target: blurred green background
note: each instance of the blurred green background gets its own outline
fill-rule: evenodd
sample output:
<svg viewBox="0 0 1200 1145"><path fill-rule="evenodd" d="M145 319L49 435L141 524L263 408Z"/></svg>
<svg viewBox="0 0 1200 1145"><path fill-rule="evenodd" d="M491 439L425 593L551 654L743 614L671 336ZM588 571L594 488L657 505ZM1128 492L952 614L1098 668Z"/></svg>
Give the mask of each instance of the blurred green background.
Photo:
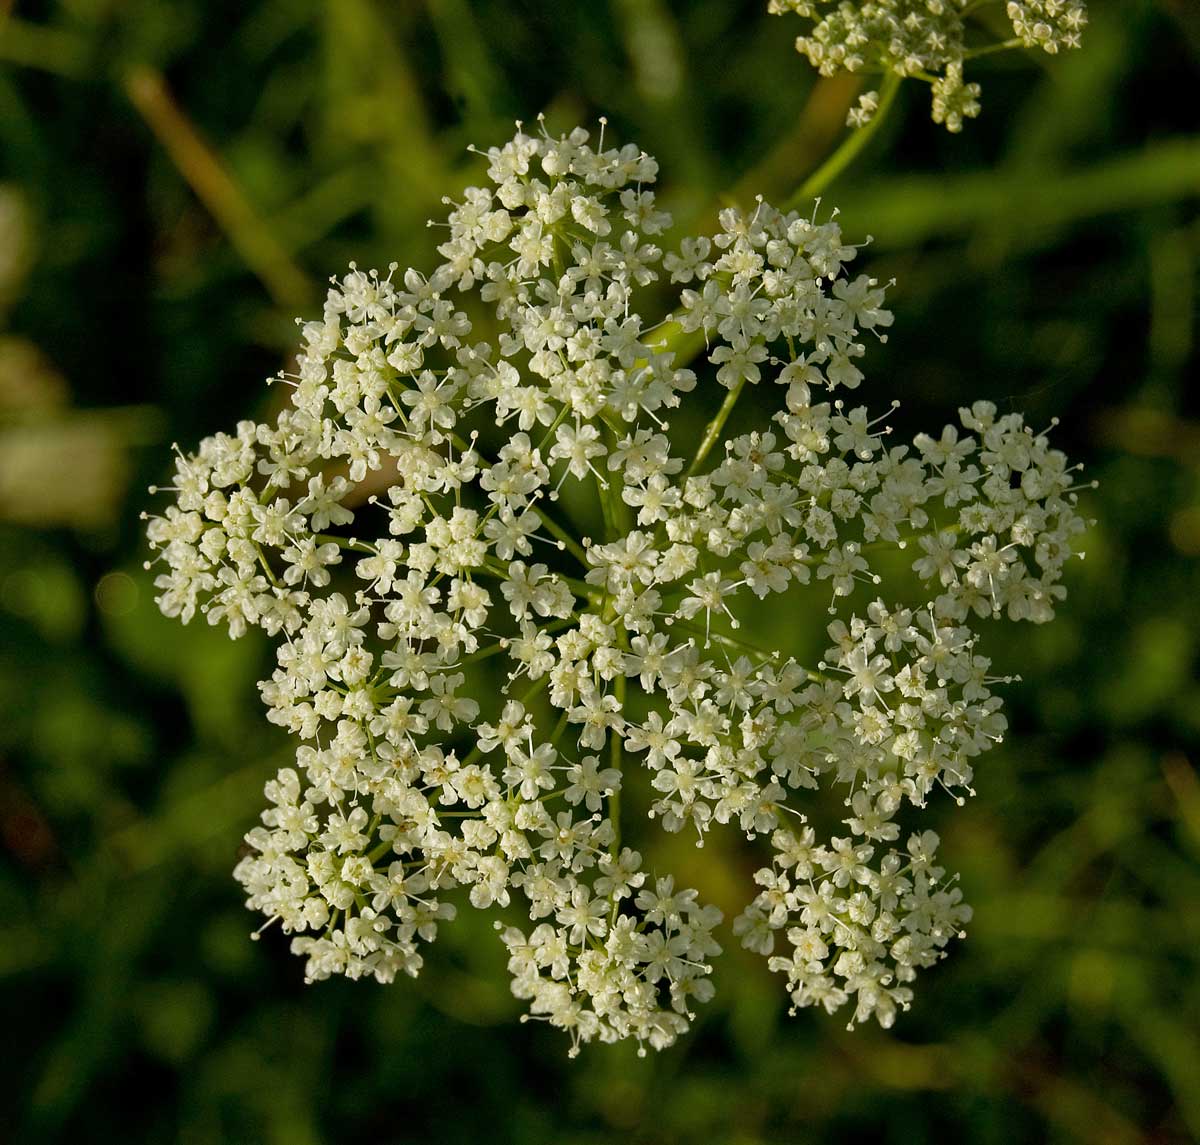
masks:
<svg viewBox="0 0 1200 1145"><path fill-rule="evenodd" d="M835 145L856 84L817 79L791 46L800 22L766 17L764 0L254 0L7 0L0 16L0 982L6 1044L0 1079L0 1140L206 1142L739 1142L1176 1142L1200 1138L1200 430L1196 338L1200 213L1200 7L1191 0L1096 2L1084 50L1054 59L1007 54L980 61L984 115L957 138L928 121L928 92L913 84L860 161L828 192L851 236L874 235L863 264L894 286L892 339L868 351L866 401L903 400L898 427L937 429L959 405L984 396L1042 426L1061 416L1055 439L1102 482L1084 503L1097 522L1055 624L987 634L996 665L1025 678L1006 692L1013 734L978 768L978 797L961 811L933 814L976 913L967 941L919 981L915 1006L889 1034L808 1012L789 1020L781 982L725 932L715 1000L680 1047L640 1061L629 1047L591 1047L572 1063L554 1030L519 1023L489 919L466 915L443 931L420 980L388 986L337 981L308 988L277 932L256 944L230 869L287 742L264 721L254 685L271 655L264 642L166 622L153 609L138 516L169 467L169 449L269 408L262 380L288 360L296 315L319 308L321 282L346 264L426 263L437 237L423 223L480 170L463 148L496 143L544 109L555 130L607 113L615 131L660 157L666 203L688 224L723 198L786 193ZM747 896L755 857L717 841L699 853L686 841L657 851L732 915ZM824 615L792 617L795 639L811 639Z"/></svg>

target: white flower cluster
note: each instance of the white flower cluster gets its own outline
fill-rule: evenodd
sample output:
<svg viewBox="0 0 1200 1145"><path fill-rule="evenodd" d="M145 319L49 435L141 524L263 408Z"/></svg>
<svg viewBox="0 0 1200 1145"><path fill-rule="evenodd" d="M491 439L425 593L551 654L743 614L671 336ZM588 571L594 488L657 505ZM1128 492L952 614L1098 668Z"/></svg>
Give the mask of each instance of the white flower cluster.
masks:
<svg viewBox="0 0 1200 1145"><path fill-rule="evenodd" d="M1014 32L1013 40L975 48L969 47L966 17L979 6L974 0L836 0L769 0L768 11L773 14L794 13L814 22L810 33L797 38L796 47L823 76L842 71L876 71L920 79L932 84L932 118L954 132L961 131L964 119L979 115L980 85L963 81L963 62L998 48L1036 48L1051 53L1080 46L1082 31L1088 21L1086 0L1010 0L1006 10ZM850 113L849 124L860 127L870 119L877 105L877 93L871 92Z"/></svg>
<svg viewBox="0 0 1200 1145"><path fill-rule="evenodd" d="M431 275L351 272L330 289L322 319L307 323L289 405L271 425L246 422L177 458L173 505L149 523L161 610L186 622L198 611L236 637L254 625L279 638L277 670L260 687L272 720L297 738L296 763L267 784L268 807L236 872L252 906L293 934L309 977L416 974L456 891L475 909L522 909L530 927L497 921L518 997L573 1039L670 1045L709 996L718 912L622 844L622 793L663 829L704 835L718 824L772 840L774 859L734 932L767 955L782 929L795 952L770 964L787 972L795 1004L834 1007L854 996L855 1016L890 1023L917 968L932 964L969 914L935 862L936 835L916 833L896 852L901 809L922 806L934 789L969 790L973 761L1005 728L971 624L978 617L1049 620L1080 520L1065 458L1019 419L980 401L940 436L886 449L881 421L826 395L860 385L861 332L891 325L876 280L845 274L856 253L835 224L769 208L722 211L717 237L688 238L666 255L653 240L670 222L654 203L655 161L636 148L604 149L579 129L562 138L521 133L487 154L489 182L451 205L441 263ZM638 309L666 279L681 286L675 320L686 331L703 331L725 403L691 458L677 456L667 417L697 380ZM837 614L826 659L812 668L741 638L741 621L768 597ZM718 464L706 461L739 394L752 384L778 386L772 421L726 441ZM848 835L819 845L797 801L818 785L842 790ZM917 597L906 604L878 600L881 562L907 548ZM605 527L595 540L559 520L563 484Z"/></svg>

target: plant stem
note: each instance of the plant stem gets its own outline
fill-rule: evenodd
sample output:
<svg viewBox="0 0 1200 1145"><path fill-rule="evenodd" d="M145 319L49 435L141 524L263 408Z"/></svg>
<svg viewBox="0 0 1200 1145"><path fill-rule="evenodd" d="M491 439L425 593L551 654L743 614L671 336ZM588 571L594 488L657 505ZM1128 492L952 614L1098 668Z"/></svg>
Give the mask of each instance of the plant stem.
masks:
<svg viewBox="0 0 1200 1145"><path fill-rule="evenodd" d="M268 289L276 304L292 310L310 305L315 292L309 279L287 252L263 217L255 210L239 184L172 97L162 73L145 65L136 65L123 76L125 92L188 184L225 232L237 253ZM53 45L71 43L41 34L35 45L40 43L48 54Z"/></svg>
<svg viewBox="0 0 1200 1145"><path fill-rule="evenodd" d="M586 553L580 544L561 526L538 507L536 503L531 503L531 508L538 516L544 528L557 540L563 543L565 547L585 568L588 564Z"/></svg>
<svg viewBox="0 0 1200 1145"><path fill-rule="evenodd" d="M716 632L705 633L702 628L682 620L676 620L674 626L699 636L706 636L708 640L734 650L749 652L761 657L765 660L775 660L782 654L777 650L768 650L743 639ZM820 673L805 669L810 680L819 680L826 679Z"/></svg>
<svg viewBox="0 0 1200 1145"><path fill-rule="evenodd" d="M595 479L603 520L605 541L615 540L618 535L618 531L608 490L603 483L603 479L597 472Z"/></svg>
<svg viewBox="0 0 1200 1145"><path fill-rule="evenodd" d="M274 588L279 589L281 586L272 569L261 546L256 543L254 547L256 551L261 565L265 572L267 577Z"/></svg>
<svg viewBox="0 0 1200 1145"><path fill-rule="evenodd" d="M686 476L692 476L701 465L716 442L744 387L746 379L742 377L728 393L718 412L709 423L697 452L688 468Z"/></svg>
<svg viewBox="0 0 1200 1145"><path fill-rule="evenodd" d="M964 52L964 60L972 60L996 53L1023 47L1022 41L1018 38L1012 38L1005 41L1000 41Z"/></svg>
<svg viewBox="0 0 1200 1145"><path fill-rule="evenodd" d="M611 844L611 855L619 855L621 839L620 818L621 805L620 800L620 791L619 787L612 791L608 797L608 815L613 828L613 840ZM611 765L619 774L622 770L623 754L623 742L621 734L614 728L609 728ZM626 678L622 669L613 680L614 689L613 693L619 704L619 710L623 712L626 696Z"/></svg>
<svg viewBox="0 0 1200 1145"><path fill-rule="evenodd" d="M879 105L873 117L865 126L853 130L842 143L817 170L807 177L797 190L784 204L784 210L791 210L818 196L834 181L868 144L880 127L894 102L903 78L890 70L885 74L881 87Z"/></svg>
<svg viewBox="0 0 1200 1145"><path fill-rule="evenodd" d="M615 540L629 532L632 526L630 507L624 502L621 489L615 480L609 480L606 487L600 490L601 496L607 499L613 534L610 539ZM618 438L615 429L606 420L603 425L604 432L611 453L616 450Z"/></svg>
<svg viewBox="0 0 1200 1145"><path fill-rule="evenodd" d="M341 548L373 555L377 552L373 547L365 543L331 534L322 533L311 534L312 540L319 544L333 543Z"/></svg>

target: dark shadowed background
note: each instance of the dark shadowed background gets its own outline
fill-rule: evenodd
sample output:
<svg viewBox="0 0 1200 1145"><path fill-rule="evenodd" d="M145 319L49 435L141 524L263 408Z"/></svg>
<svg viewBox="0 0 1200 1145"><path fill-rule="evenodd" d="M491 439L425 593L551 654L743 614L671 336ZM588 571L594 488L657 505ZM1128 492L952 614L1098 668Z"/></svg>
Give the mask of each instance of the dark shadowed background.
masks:
<svg viewBox="0 0 1200 1145"><path fill-rule="evenodd" d="M1200 399L1197 395L1196 299L1200 236L1200 7L1191 0L1095 2L1083 51L1054 58L1011 53L978 62L985 113L956 138L928 120L928 93L913 85L864 155L826 195L852 237L874 236L859 263L894 286L892 339L869 350L863 398L879 409L900 397L899 429L936 428L980 396L1026 413L1102 482L1083 502L1096 522L1056 623L987 634L997 669L1023 675L1006 693L1013 733L978 767L976 800L933 815L976 915L966 942L918 981L915 1007L888 1033L810 1012L789 1019L781 981L725 931L715 1000L679 1047L640 1061L629 1046L589 1048L573 1063L556 1031L520 1023L490 919L467 913L441 934L418 981L303 984L278 932L256 944L230 868L288 743L264 718L254 685L270 658L265 642L164 621L155 611L138 516L169 469L169 450L270 408L262 380L288 362L296 316L319 309L322 281L346 265L427 264L440 200L482 174L465 145L498 143L543 109L556 131L607 114L611 130L660 157L664 199L686 226L724 200L787 194L839 139L855 83L817 80L791 46L800 23L733 0L255 0L6 0L0 30L0 979L5 1043L0 1081L0 1140L210 1142L764 1143L821 1141L1178 1142L1200 1138ZM717 838L701 853L682 840L656 850L732 916L748 895L755 857ZM784 616L781 639L811 643L826 619L821 610ZM697 392L696 424L713 401L713 383Z"/></svg>

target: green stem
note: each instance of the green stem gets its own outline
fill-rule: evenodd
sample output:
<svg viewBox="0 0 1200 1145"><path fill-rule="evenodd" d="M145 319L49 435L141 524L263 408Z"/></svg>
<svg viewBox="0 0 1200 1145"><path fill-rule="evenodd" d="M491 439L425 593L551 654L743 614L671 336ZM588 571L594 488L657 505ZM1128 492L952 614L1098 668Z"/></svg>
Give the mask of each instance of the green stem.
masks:
<svg viewBox="0 0 1200 1145"><path fill-rule="evenodd" d="M1005 41L1001 41L964 52L963 60L972 60L996 53L1024 47L1022 41L1018 38L1012 38Z"/></svg>
<svg viewBox="0 0 1200 1145"><path fill-rule="evenodd" d="M586 553L582 546L564 529L538 507L536 503L532 503L531 508L538 516L544 528L557 540L563 543L565 547L585 568L588 564Z"/></svg>
<svg viewBox="0 0 1200 1145"><path fill-rule="evenodd" d="M799 188L784 204L784 210L791 210L818 196L834 181L868 144L882 124L895 99L904 78L889 70L885 75L881 85L879 105L873 117L865 126L853 130L827 160L803 182Z"/></svg>
<svg viewBox="0 0 1200 1145"><path fill-rule="evenodd" d="M280 583L276 577L260 545L255 543L255 548L261 565L273 587L277 589L281 588Z"/></svg>
<svg viewBox="0 0 1200 1145"><path fill-rule="evenodd" d="M571 411L570 405L564 403L561 408L558 414L548 428L540 441L536 447L539 452L543 452L559 426L564 422Z"/></svg>
<svg viewBox="0 0 1200 1145"><path fill-rule="evenodd" d="M699 636L707 636L708 640L734 650L749 652L768 660L777 660L780 655L779 650L767 650L743 639L716 632L705 633L704 629L683 620L676 620L673 626ZM805 669L809 679L815 681L825 679L822 675L809 669Z"/></svg>
<svg viewBox="0 0 1200 1145"><path fill-rule="evenodd" d="M604 533L606 541L614 540L618 534L617 526L614 518L611 500L600 476L596 474L596 483L604 525Z"/></svg>
<svg viewBox="0 0 1200 1145"><path fill-rule="evenodd" d="M706 347L705 331L702 327L688 332L675 319L668 319L645 341L658 353L670 353L674 355L673 366L678 369L685 366L699 355Z"/></svg>
<svg viewBox="0 0 1200 1145"><path fill-rule="evenodd" d="M744 389L746 379L742 377L728 393L718 412L708 425L700 445L687 471L686 476L692 476L699 468L716 442L725 424Z"/></svg>
<svg viewBox="0 0 1200 1145"><path fill-rule="evenodd" d="M621 489L615 479L609 479L606 488L601 488L601 494L608 502L608 517L612 530L610 540L628 534L632 526L632 515L629 507L623 500ZM615 451L617 446L617 432L606 420L603 427L610 451Z"/></svg>
<svg viewBox="0 0 1200 1145"><path fill-rule="evenodd" d="M613 828L613 840L611 844L611 854L615 856L619 854L621 841L620 813L621 809L619 786L608 797L608 815ZM615 729L610 729L610 753L611 765L618 773L622 773L623 741L621 734ZM623 713L626 697L626 678L622 670L614 679L614 694Z"/></svg>
<svg viewBox="0 0 1200 1145"><path fill-rule="evenodd" d="M321 533L311 534L313 540L319 544L332 543L343 549L374 555L376 551L373 547L365 543L331 534Z"/></svg>
<svg viewBox="0 0 1200 1145"><path fill-rule="evenodd" d="M567 726L569 715L569 711L564 709L561 714L549 741L551 745L557 747L559 741Z"/></svg>

